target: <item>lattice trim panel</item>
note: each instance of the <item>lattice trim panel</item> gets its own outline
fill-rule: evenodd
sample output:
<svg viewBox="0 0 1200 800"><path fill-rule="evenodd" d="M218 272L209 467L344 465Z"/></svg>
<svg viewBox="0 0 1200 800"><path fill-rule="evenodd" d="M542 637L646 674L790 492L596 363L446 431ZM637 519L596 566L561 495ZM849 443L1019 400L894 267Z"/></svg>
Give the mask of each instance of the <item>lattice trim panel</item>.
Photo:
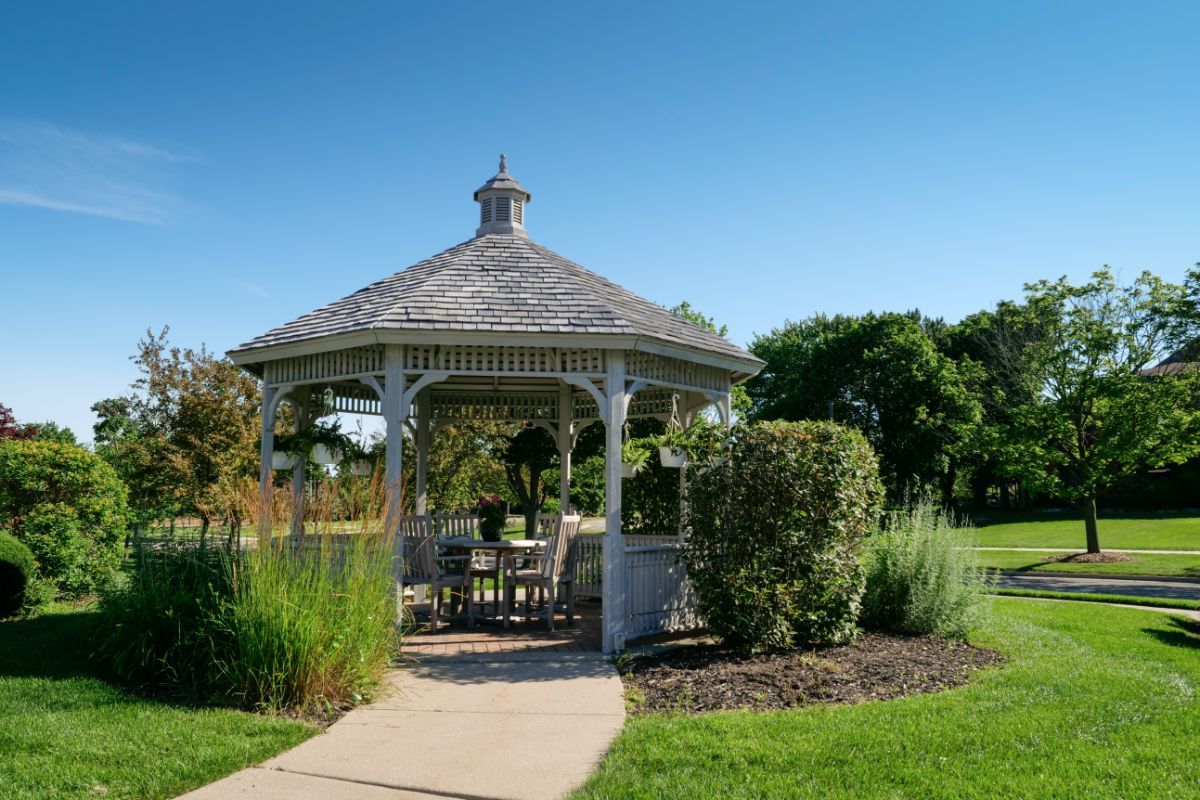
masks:
<svg viewBox="0 0 1200 800"><path fill-rule="evenodd" d="M605 371L604 351L596 348L561 348L539 347L449 345L415 346L409 345L404 368L408 371L446 370L456 373L517 374L557 374L561 373L600 374Z"/></svg>
<svg viewBox="0 0 1200 800"><path fill-rule="evenodd" d="M653 383L668 384L713 391L727 391L730 378L728 371L715 367L684 361L655 354L638 351L626 351L626 375L631 378L641 378Z"/></svg>
<svg viewBox="0 0 1200 800"><path fill-rule="evenodd" d="M292 383L309 383L363 375L383 373L385 360L383 346L379 345L366 346L268 361L264 367L265 382L269 385L280 385Z"/></svg>
<svg viewBox="0 0 1200 800"><path fill-rule="evenodd" d="M431 392L433 418L448 420L479 420L516 421L542 419L554 421L558 419L559 407L559 397L557 393L494 393L466 392Z"/></svg>
<svg viewBox="0 0 1200 800"><path fill-rule="evenodd" d="M630 418L641 417L669 417L672 410L672 390L646 389L635 394L630 404L628 415ZM596 402L589 394L574 394L573 399L573 419L600 419Z"/></svg>

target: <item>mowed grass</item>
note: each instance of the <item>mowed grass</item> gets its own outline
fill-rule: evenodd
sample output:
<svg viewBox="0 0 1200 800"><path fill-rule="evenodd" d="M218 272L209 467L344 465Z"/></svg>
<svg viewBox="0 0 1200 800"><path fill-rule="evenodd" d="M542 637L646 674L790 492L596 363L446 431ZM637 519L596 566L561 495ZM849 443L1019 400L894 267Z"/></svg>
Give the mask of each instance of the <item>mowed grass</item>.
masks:
<svg viewBox="0 0 1200 800"><path fill-rule="evenodd" d="M204 709L141 698L104 680L101 671L88 660L87 642L95 626L95 611L63 609L31 619L0 622L0 796L8 800L64 800L68 798L169 798L274 755L312 736L318 729L307 724L226 709Z"/></svg>
<svg viewBox="0 0 1200 800"><path fill-rule="evenodd" d="M650 715L631 718L602 765L576 797L612 800L619 798L921 798L1194 798L1200 796L1200 771L1196 767L1196 733L1200 728L1200 634L1193 624L1159 613L1104 606L997 598L987 628L971 640L1004 652L1008 663L982 672L971 684L954 690L893 701L768 713L726 712L701 715Z"/></svg>
<svg viewBox="0 0 1200 800"><path fill-rule="evenodd" d="M1133 555L1134 560L1129 562L1109 563L1047 562L1044 557L1056 555L1050 553L992 550L978 550L977 555L980 566L991 569L1026 572L1054 572L1088 574L1115 574L1178 577L1200 577L1200 553L1193 555L1157 554L1151 553Z"/></svg>
<svg viewBox="0 0 1200 800"><path fill-rule="evenodd" d="M1078 551L1086 549L1084 523L1077 514L1032 512L1022 513L991 512L976 515L972 520L977 527L975 535L978 546L1059 548ZM1200 515L1178 513L1110 514L1100 511L1098 527L1101 548L1130 549L1200 550Z"/></svg>

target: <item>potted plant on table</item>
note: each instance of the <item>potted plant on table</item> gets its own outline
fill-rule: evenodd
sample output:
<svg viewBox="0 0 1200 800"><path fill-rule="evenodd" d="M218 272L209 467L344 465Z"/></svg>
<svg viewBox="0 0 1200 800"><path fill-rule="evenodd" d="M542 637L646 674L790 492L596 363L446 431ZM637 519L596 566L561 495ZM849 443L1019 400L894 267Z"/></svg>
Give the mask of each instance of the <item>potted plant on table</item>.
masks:
<svg viewBox="0 0 1200 800"><path fill-rule="evenodd" d="M499 495L494 495L481 497L478 503L480 523L480 534L485 541L499 541L502 537L507 518L507 513L505 505Z"/></svg>

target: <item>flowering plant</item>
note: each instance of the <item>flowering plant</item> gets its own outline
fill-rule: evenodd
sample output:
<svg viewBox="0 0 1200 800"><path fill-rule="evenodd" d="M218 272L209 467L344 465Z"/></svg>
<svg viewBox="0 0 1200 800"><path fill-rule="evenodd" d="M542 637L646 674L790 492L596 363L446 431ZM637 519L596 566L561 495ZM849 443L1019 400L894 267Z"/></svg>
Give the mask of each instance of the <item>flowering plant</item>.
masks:
<svg viewBox="0 0 1200 800"><path fill-rule="evenodd" d="M480 496L478 503L480 522L480 532L484 539L496 541L501 538L507 518L507 512L506 505L498 494L494 494L490 496Z"/></svg>

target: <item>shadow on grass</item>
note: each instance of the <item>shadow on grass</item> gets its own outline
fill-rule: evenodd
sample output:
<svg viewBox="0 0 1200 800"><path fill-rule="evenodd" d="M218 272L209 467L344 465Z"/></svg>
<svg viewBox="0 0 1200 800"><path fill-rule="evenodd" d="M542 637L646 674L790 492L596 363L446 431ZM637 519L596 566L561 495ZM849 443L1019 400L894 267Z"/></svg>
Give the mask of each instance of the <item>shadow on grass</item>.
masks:
<svg viewBox="0 0 1200 800"><path fill-rule="evenodd" d="M1161 642L1168 645L1190 649L1200 649L1200 623L1177 617L1173 617L1169 619L1175 630L1164 630L1153 628L1144 628L1144 632L1148 633Z"/></svg>
<svg viewBox="0 0 1200 800"><path fill-rule="evenodd" d="M31 618L0 622L0 677L37 677L61 679L81 677L98 678L106 681L112 677L90 657L90 642L99 622L100 613L92 610L67 613L53 613Z"/></svg>
<svg viewBox="0 0 1200 800"><path fill-rule="evenodd" d="M1082 513L1065 507L1060 511L1039 510L1029 511L990 510L972 512L967 514L975 527L984 528L993 525L1030 522L1083 521ZM1153 511L1099 509L1098 516L1101 524L1106 520L1141 520L1146 521L1172 519L1193 519L1200 515L1196 510Z"/></svg>

